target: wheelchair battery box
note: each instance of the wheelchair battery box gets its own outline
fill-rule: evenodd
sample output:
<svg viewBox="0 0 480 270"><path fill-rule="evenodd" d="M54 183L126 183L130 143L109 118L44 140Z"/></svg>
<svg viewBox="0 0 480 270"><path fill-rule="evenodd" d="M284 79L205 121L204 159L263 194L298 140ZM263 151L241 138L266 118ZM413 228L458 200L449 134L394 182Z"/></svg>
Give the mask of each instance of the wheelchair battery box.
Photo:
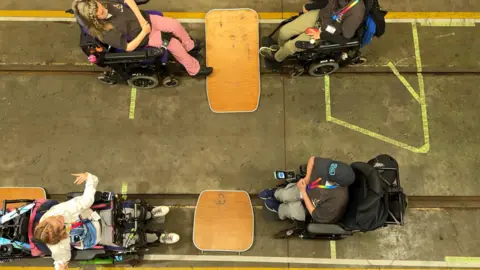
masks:
<svg viewBox="0 0 480 270"><path fill-rule="evenodd" d="M295 171L291 170L289 171L275 171L274 174L274 178L277 180L284 180L288 181L295 180L296 178L296 176Z"/></svg>

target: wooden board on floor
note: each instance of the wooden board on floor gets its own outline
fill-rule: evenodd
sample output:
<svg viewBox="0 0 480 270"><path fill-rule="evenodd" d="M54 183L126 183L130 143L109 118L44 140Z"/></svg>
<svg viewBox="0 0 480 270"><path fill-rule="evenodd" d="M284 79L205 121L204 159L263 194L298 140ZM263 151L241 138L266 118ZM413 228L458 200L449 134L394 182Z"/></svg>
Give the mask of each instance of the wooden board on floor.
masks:
<svg viewBox="0 0 480 270"><path fill-rule="evenodd" d="M42 199L46 199L46 193L43 188L35 187L0 187L0 209L3 209L3 200L13 200L24 199L33 200ZM21 206L25 205L25 203L18 203L16 204L8 204L6 208L17 208Z"/></svg>
<svg viewBox="0 0 480 270"><path fill-rule="evenodd" d="M200 194L195 212L193 238L194 244L199 250L206 251L222 251L243 252L249 249L253 245L254 231L254 223L253 208L248 193L241 191L205 191Z"/></svg>
<svg viewBox="0 0 480 270"><path fill-rule="evenodd" d="M207 65L214 69L213 73L207 79L207 94L211 110L218 113L239 112L254 112L258 107L260 95L260 69L258 49L259 47L259 22L258 15L254 10L248 9L233 9L219 10L221 9L208 12L205 19L206 25L206 55Z"/></svg>

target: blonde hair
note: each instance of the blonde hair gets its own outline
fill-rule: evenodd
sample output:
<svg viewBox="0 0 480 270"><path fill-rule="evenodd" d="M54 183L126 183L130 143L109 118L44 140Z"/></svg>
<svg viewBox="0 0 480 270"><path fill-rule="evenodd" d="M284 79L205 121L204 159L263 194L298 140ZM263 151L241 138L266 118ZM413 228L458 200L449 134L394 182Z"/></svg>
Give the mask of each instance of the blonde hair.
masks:
<svg viewBox="0 0 480 270"><path fill-rule="evenodd" d="M97 16L98 8L96 0L74 0L72 4L72 8L76 15L80 17L80 18L87 28L89 32L89 34L103 41L103 32L111 30L114 28L112 24L107 22L103 20L98 19ZM102 5L103 3L98 2Z"/></svg>
<svg viewBox="0 0 480 270"><path fill-rule="evenodd" d="M68 234L65 228L59 228L51 225L48 218L47 219L39 223L36 227L34 233L34 238L41 241L42 242L49 245L56 245L62 240L68 237Z"/></svg>

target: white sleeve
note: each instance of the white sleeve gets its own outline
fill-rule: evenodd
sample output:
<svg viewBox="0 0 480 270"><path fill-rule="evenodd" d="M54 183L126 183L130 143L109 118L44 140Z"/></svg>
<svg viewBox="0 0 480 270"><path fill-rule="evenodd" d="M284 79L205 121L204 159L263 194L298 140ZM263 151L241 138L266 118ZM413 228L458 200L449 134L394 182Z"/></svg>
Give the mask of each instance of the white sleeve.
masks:
<svg viewBox="0 0 480 270"><path fill-rule="evenodd" d="M94 197L96 192L96 188L98 184L98 177L92 174L88 173L88 177L85 186L84 192L82 196L76 197L66 202L62 206L62 208L67 208L70 213L74 213L78 215L83 211L90 208L94 201Z"/></svg>
<svg viewBox="0 0 480 270"><path fill-rule="evenodd" d="M71 252L70 239L68 238L60 241L58 244L54 245L48 245L49 248L52 253L52 257L54 261L54 265L56 270L60 269L64 269L60 266L69 262L71 258Z"/></svg>

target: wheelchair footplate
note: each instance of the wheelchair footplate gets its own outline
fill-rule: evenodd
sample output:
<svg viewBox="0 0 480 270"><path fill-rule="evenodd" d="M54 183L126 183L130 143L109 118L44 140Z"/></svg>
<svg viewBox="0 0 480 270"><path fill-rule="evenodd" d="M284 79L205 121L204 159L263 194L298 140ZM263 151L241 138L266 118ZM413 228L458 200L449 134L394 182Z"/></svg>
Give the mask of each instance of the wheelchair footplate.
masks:
<svg viewBox="0 0 480 270"><path fill-rule="evenodd" d="M197 203L194 220L193 239L194 244L200 251L213 251L244 252L251 248L254 238L254 223L253 208L248 193L241 191L213 191L209 190L201 193Z"/></svg>
<svg viewBox="0 0 480 270"><path fill-rule="evenodd" d="M254 112L258 107L260 95L260 66L258 50L259 38L259 20L258 15L254 10L248 9L230 9L222 10L218 9L209 11L205 18L206 28L206 57L207 65L214 69L213 73L207 79L207 95L210 107L212 111L217 113L240 112Z"/></svg>

